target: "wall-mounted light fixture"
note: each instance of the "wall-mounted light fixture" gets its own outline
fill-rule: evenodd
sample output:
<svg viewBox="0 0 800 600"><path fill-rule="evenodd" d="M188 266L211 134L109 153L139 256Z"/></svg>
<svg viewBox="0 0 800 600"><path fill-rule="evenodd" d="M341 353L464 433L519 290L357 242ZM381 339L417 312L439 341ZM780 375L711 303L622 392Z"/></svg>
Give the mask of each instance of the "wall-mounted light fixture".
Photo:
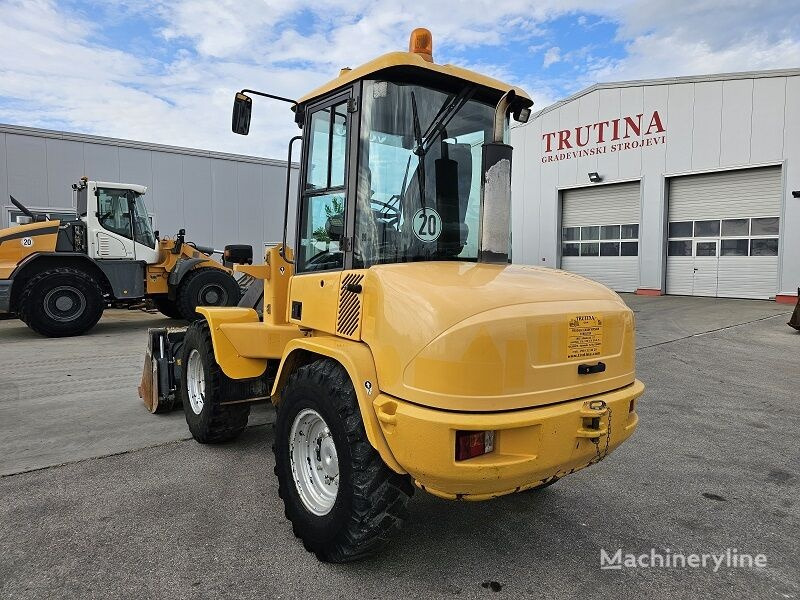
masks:
<svg viewBox="0 0 800 600"><path fill-rule="evenodd" d="M592 172L588 173L588 175L590 182L597 183L602 182L603 178L596 172Z"/></svg>
<svg viewBox="0 0 800 600"><path fill-rule="evenodd" d="M800 198L800 190L796 190L792 191L792 196L795 198Z"/></svg>

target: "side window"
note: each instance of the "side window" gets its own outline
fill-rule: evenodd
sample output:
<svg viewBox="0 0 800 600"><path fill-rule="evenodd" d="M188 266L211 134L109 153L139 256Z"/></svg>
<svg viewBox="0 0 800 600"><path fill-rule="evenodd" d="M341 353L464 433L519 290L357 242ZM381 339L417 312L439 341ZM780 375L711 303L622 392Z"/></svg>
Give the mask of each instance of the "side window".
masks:
<svg viewBox="0 0 800 600"><path fill-rule="evenodd" d="M323 108L311 114L309 122L310 137L300 220L297 260L297 272L303 272L340 269L344 267L344 255L341 244L344 234L346 198L345 181L347 157L347 103L343 102Z"/></svg>
<svg viewBox="0 0 800 600"><path fill-rule="evenodd" d="M128 191L121 189L108 189L98 188L98 220L101 226L107 230L132 240L131 218L128 201Z"/></svg>
<svg viewBox="0 0 800 600"><path fill-rule="evenodd" d="M310 144L306 174L306 189L327 189L329 155L330 147L330 113L327 108L316 112L311 116L310 125Z"/></svg>
<svg viewBox="0 0 800 600"><path fill-rule="evenodd" d="M310 145L305 190L319 190L344 186L345 178L346 147L347 135L346 125L347 121L347 103L343 102L334 106L318 110L311 115L310 126Z"/></svg>
<svg viewBox="0 0 800 600"><path fill-rule="evenodd" d="M334 269L343 267L343 254L341 250L341 243L344 227L344 198L342 194L326 194L312 196L307 198L301 226L301 248L304 271L312 271Z"/></svg>

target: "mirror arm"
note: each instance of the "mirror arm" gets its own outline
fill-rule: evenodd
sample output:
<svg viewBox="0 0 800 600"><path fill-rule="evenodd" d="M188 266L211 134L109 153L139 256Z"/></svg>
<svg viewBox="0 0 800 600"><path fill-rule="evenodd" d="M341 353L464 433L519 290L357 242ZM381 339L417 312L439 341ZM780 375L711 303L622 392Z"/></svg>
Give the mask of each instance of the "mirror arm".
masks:
<svg viewBox="0 0 800 600"><path fill-rule="evenodd" d="M250 94L257 95L271 99L286 102L292 104L294 110L298 104L296 100L291 99L258 91L250 89L244 89L239 93L246 94Z"/></svg>
<svg viewBox="0 0 800 600"><path fill-rule="evenodd" d="M283 236L282 245L279 252L282 258L292 265L294 261L287 258L286 251L286 247L288 223L288 216L290 197L290 189L293 147L294 143L302 140L302 136L294 136L289 142L288 148L287 167L285 194L284 221L283 222Z"/></svg>

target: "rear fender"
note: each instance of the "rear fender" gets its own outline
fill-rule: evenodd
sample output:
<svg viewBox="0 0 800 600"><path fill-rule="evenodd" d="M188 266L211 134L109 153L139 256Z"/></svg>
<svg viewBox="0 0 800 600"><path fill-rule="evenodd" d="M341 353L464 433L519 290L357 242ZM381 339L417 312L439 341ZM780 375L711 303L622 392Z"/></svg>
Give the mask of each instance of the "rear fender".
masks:
<svg viewBox="0 0 800 600"><path fill-rule="evenodd" d="M398 473L405 474L406 472L395 459L384 437L373 406L373 401L379 394L377 375L371 349L363 343L330 336L319 336L294 339L288 343L276 377L271 396L273 404L279 404L281 400L281 392L290 374L298 367L318 357L327 357L335 360L345 368L354 387L368 440L389 468Z"/></svg>
<svg viewBox="0 0 800 600"><path fill-rule="evenodd" d="M241 356L231 341L221 329L222 325L232 323L252 323L256 324L260 322L257 312L252 308L230 307L198 307L197 312L203 316L208 323L212 339L215 359L225 375L232 379L242 379L259 377L265 372L267 365L267 358L250 358Z"/></svg>
<svg viewBox="0 0 800 600"><path fill-rule="evenodd" d="M198 257L194 258L180 258L176 263L169 275L168 281L170 288L177 287L186 275L197 266L216 268L231 273L232 271L213 260L207 257Z"/></svg>

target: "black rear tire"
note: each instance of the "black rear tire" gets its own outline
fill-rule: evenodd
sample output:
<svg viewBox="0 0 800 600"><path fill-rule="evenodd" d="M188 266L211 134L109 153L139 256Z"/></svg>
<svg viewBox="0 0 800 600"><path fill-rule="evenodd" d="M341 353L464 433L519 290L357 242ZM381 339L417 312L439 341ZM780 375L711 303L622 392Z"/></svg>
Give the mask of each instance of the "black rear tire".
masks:
<svg viewBox="0 0 800 600"><path fill-rule="evenodd" d="M153 296L152 299L158 311L162 313L163 315L173 319L183 319L182 315L175 301L169 299L169 297L165 295Z"/></svg>
<svg viewBox="0 0 800 600"><path fill-rule="evenodd" d="M367 438L353 385L345 369L332 359L321 359L299 368L291 374L283 390L275 425L275 470L279 483L279 494L285 504L285 514L291 522L295 535L301 539L305 548L321 561L339 563L362 559L379 551L401 528L408 515L407 504L415 489L407 476L395 473L382 460ZM319 516L308 509L301 498L293 472L291 433L296 417L309 409L318 413L324 421L335 446L338 463L338 489L333 505L326 514Z"/></svg>
<svg viewBox="0 0 800 600"><path fill-rule="evenodd" d="M246 428L250 411L250 403L222 405L228 388L237 386L221 370L215 359L209 326L204 319L191 324L186 332L180 355L182 373L180 393L187 424L195 440L203 444L220 443L237 438ZM196 397L193 402L190 396L190 359L195 352L194 361L200 361L204 383L202 403L198 403Z"/></svg>
<svg viewBox="0 0 800 600"><path fill-rule="evenodd" d="M17 312L21 320L37 333L49 337L64 337L81 335L95 326L101 317L105 308L105 303L100 285L86 272L76 268L60 267L41 272L30 279L25 286L19 298Z"/></svg>
<svg viewBox="0 0 800 600"><path fill-rule="evenodd" d="M200 306L237 306L241 296L241 291L236 281L231 274L224 270L210 267L196 269L188 273L181 282L177 291L176 306L182 318L190 322L198 320L202 317L195 310Z"/></svg>

